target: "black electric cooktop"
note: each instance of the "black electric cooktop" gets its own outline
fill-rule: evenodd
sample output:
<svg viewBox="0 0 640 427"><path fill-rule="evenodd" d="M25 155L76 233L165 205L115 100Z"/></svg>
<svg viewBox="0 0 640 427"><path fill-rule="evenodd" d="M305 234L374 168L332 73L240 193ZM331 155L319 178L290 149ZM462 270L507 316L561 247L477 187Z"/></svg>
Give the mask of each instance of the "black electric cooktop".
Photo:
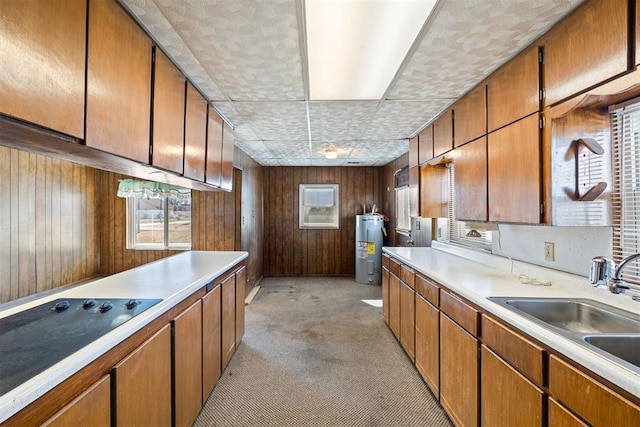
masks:
<svg viewBox="0 0 640 427"><path fill-rule="evenodd" d="M0 318L0 395L4 394L109 332L162 300L158 299L58 299L4 318Z"/></svg>

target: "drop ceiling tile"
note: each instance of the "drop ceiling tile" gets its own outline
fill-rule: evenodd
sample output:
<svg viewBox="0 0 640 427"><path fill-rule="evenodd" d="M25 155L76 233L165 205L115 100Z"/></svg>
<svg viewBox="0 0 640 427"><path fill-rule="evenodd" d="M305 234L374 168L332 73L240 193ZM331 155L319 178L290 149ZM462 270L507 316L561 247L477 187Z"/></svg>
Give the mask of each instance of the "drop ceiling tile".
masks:
<svg viewBox="0 0 640 427"><path fill-rule="evenodd" d="M265 141L264 144L270 152L274 158L287 160L298 159L305 159L310 157L309 145L307 141L298 141L294 142L290 141L285 142L283 141Z"/></svg>
<svg viewBox="0 0 640 427"><path fill-rule="evenodd" d="M359 141L351 145L353 148L349 156L349 160L353 159L370 161L384 158L388 158L387 163L405 153L408 151L408 139L403 139L401 140L395 140L375 141L371 140L363 141Z"/></svg>
<svg viewBox="0 0 640 427"><path fill-rule="evenodd" d="M236 138L235 141L235 145L255 160L256 159L269 158L273 158L273 154L265 145L262 141L248 141Z"/></svg>
<svg viewBox="0 0 640 427"><path fill-rule="evenodd" d="M267 141L295 141L308 140L308 129L306 115L305 101L297 101L295 102L234 102L235 107L244 122L250 123L253 130L259 139Z"/></svg>
<svg viewBox="0 0 640 427"><path fill-rule="evenodd" d="M418 131L424 124L453 102L453 99L434 99L425 101L385 101L377 112L371 117L371 121L361 136L364 140L386 140L407 138Z"/></svg>
<svg viewBox="0 0 640 427"><path fill-rule="evenodd" d="M296 4L296 0L272 0L266 1L244 0L214 0L189 2L170 0L155 0L158 8L182 39L188 48L231 100L253 101L260 100L303 100L304 96Z"/></svg>
<svg viewBox="0 0 640 427"><path fill-rule="evenodd" d="M311 127L311 137L313 141L336 141L354 139L358 139L362 131L370 122L379 102L377 101L315 101L309 103L309 112Z"/></svg>

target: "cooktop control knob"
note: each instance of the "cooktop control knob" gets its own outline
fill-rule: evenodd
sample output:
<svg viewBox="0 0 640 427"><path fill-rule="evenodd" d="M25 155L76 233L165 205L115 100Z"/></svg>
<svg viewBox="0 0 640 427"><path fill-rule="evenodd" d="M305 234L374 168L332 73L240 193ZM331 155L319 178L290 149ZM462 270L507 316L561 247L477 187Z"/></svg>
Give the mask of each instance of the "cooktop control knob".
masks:
<svg viewBox="0 0 640 427"><path fill-rule="evenodd" d="M112 309L113 307L112 303L110 301L106 301L100 305L100 312L104 313Z"/></svg>
<svg viewBox="0 0 640 427"><path fill-rule="evenodd" d="M61 312L69 308L71 306L70 305L69 301L65 300L64 300L57 302L53 309L54 310L57 312Z"/></svg>
<svg viewBox="0 0 640 427"><path fill-rule="evenodd" d="M140 301L133 299L128 300L125 305L127 309L132 309L141 303Z"/></svg>
<svg viewBox="0 0 640 427"><path fill-rule="evenodd" d="M90 308L96 305L96 303L95 299L91 298L87 299L86 298L83 302L83 307L86 308Z"/></svg>

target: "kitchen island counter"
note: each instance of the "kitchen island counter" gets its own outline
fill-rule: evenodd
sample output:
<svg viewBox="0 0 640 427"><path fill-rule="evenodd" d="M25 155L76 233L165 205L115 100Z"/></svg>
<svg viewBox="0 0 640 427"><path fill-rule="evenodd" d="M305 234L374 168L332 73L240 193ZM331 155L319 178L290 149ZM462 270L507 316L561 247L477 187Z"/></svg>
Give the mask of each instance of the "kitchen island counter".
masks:
<svg viewBox="0 0 640 427"><path fill-rule="evenodd" d="M0 422L4 421L131 336L246 258L248 252L187 251L110 276L81 285L62 289L58 292L51 293L41 297L30 297L21 302L8 304L9 308L0 311L0 318L4 318L31 308L60 299L88 298L103 299L163 299L161 301L74 353L0 397Z"/></svg>

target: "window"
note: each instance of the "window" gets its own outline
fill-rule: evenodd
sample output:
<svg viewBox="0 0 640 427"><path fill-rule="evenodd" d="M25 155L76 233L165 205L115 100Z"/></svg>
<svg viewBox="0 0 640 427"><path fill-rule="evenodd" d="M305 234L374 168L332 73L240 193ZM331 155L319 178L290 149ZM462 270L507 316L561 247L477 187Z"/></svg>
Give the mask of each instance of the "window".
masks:
<svg viewBox="0 0 640 427"><path fill-rule="evenodd" d="M339 188L338 184L300 184L299 189L299 229L339 229Z"/></svg>
<svg viewBox="0 0 640 427"><path fill-rule="evenodd" d="M168 249L177 250L182 249L187 250L191 248L191 199L190 194L186 196L155 196L127 197L127 248L145 250L161 250Z"/></svg>
<svg viewBox="0 0 640 427"><path fill-rule="evenodd" d="M408 185L403 187L397 188L395 189L396 215L396 230L401 231L410 231L411 227L410 212L410 188Z"/></svg>
<svg viewBox="0 0 640 427"><path fill-rule="evenodd" d="M612 202L613 212L613 256L616 263L630 255L640 252L640 103L637 99L630 103L614 108L612 114L613 144L613 167L614 185ZM637 284L640 283L640 267L637 261L627 267L624 272L624 280Z"/></svg>

